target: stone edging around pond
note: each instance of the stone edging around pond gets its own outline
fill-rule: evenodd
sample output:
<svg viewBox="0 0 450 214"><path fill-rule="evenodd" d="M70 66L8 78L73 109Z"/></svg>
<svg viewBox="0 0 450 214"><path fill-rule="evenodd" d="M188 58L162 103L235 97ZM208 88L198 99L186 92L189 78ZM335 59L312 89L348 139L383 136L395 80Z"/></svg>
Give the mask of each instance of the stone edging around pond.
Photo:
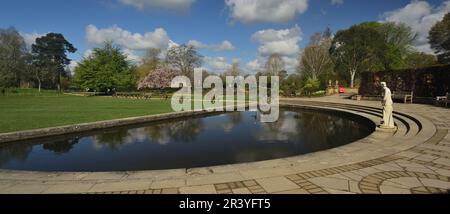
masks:
<svg viewBox="0 0 450 214"><path fill-rule="evenodd" d="M134 117L110 120L70 125L37 129L6 133L0 133L0 144L4 143L20 141L29 140L48 137L85 132L118 127L123 126L143 124L153 122L172 119L194 116L199 116L209 114L221 113L219 112L212 112L205 110L203 111L175 112L145 116L138 117ZM289 105L280 104L280 107L289 107ZM336 111L335 109L330 111ZM304 107L307 108L312 108L310 107Z"/></svg>
<svg viewBox="0 0 450 214"><path fill-rule="evenodd" d="M394 134L390 133L376 132L369 136L353 143L336 148L319 152L285 158L257 162L186 169L113 172L42 172L7 170L0 170L0 181L11 186L0 190L3 193L87 193L115 192L126 193L162 193L166 192L177 193L225 193L221 186L225 186L232 192L247 182L250 186L244 185L250 192L257 191L269 193L278 192L284 188L289 189L301 188L300 192L314 185L301 186L307 181L323 179L319 176L348 171L355 170L363 174L373 171L372 167L387 164L393 161L404 160L416 146L429 142L439 131L431 121L421 116L413 114L408 111L401 111L397 113L399 125L399 131ZM355 105L337 104L322 102L284 102L283 106L326 109L351 113L365 117L375 122L380 119L379 108L366 105ZM303 180L297 182L297 175L306 176ZM412 116L416 121L408 120L406 116ZM401 116L401 112L409 114ZM321 188L325 193L329 190ZM316 192L317 188L310 191Z"/></svg>
<svg viewBox="0 0 450 214"><path fill-rule="evenodd" d="M122 126L141 124L158 121L183 117L196 116L211 113L206 111L195 111L190 112L179 112L160 114L147 116L118 119L79 124L54 127L22 131L7 133L0 133L0 143L5 143L10 142L27 140L55 136L84 132L117 127Z"/></svg>

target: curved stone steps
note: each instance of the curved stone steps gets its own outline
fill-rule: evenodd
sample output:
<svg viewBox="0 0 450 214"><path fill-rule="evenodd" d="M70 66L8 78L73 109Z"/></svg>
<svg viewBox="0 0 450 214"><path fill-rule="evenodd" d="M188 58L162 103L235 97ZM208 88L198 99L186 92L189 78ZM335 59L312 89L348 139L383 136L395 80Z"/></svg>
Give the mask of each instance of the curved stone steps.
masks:
<svg viewBox="0 0 450 214"><path fill-rule="evenodd" d="M411 127L410 123L407 119L402 116L401 116L394 114L394 120L396 120L395 125L396 123L397 128L398 128L395 134L406 136L411 133L415 134L415 132L411 132ZM381 120L383 116L379 111L364 109L356 107L340 106L339 105L338 109L342 109L360 112L376 116ZM335 107L337 106L332 106Z"/></svg>
<svg viewBox="0 0 450 214"><path fill-rule="evenodd" d="M329 105L333 105L338 106L336 105L345 106L350 106L357 107L361 109L367 109L374 110L380 112L382 111L382 109L378 107L365 106L350 104L346 104L340 103L342 104L336 103L319 102L315 101L307 101L310 103L314 103L318 105L322 105L324 104ZM400 115L409 119L410 120L412 120L418 127L418 128L420 132L423 128L423 126L420 121L416 118L412 116L396 111L394 111L395 116L396 115Z"/></svg>
<svg viewBox="0 0 450 214"><path fill-rule="evenodd" d="M412 116L396 111L394 111L394 115L399 115L408 119L408 120L412 120L418 128L418 131L421 131L423 128L423 126L420 121L416 118ZM382 111L382 109L377 107L365 106L356 105L348 104L341 104L339 105L350 106L356 106L361 109L369 109L377 111ZM329 104L334 104L332 103L331 103Z"/></svg>
<svg viewBox="0 0 450 214"><path fill-rule="evenodd" d="M306 102L304 102L304 104L313 104L317 106L322 106L341 107L350 107L359 109L363 109L367 110L372 111L379 114L381 116L382 116L381 113L382 109L381 108L366 106L355 105L349 104L328 103L324 102L317 102L311 101L313 102L308 101ZM398 112L394 112L394 115L403 117L404 118L407 120L409 120L408 124L412 124L418 127L418 131L420 131L422 129L422 125L416 118L406 114ZM303 103L303 102L297 102L299 103Z"/></svg>
<svg viewBox="0 0 450 214"><path fill-rule="evenodd" d="M393 135L400 138L400 137L406 140L413 137L418 135L422 129L422 124L415 118L409 115L402 113L394 112L394 118L398 127L398 129ZM374 116L381 120L382 116L382 109L380 108L373 107L348 104L344 104L320 102L311 102L295 102L295 104L306 105L304 106L322 107L331 108L339 110L346 110L361 113L368 115ZM290 102L286 102L287 104L291 104Z"/></svg>
<svg viewBox="0 0 450 214"><path fill-rule="evenodd" d="M397 134L406 138L414 137L415 136L419 133L421 129L421 125L420 123L416 123L416 120L412 120L411 117L404 114L399 114L395 112L394 113L394 119L396 120L396 124L398 128ZM380 116L379 117L381 120L382 116L381 109L371 108L361 108L358 106L353 106L349 107L349 105L345 105L343 106L339 106L340 109L351 109L357 111L370 111L375 113ZM334 107L338 107L335 104Z"/></svg>
<svg viewBox="0 0 450 214"><path fill-rule="evenodd" d="M408 129L408 133L405 134L405 137L413 137L417 135L423 129L423 125L414 117L403 113L397 112L394 111L394 119L401 121L409 130ZM352 105L345 104L340 106L351 106L360 109L364 109L371 110L379 113L382 118L381 110L383 110L381 108Z"/></svg>
<svg viewBox="0 0 450 214"><path fill-rule="evenodd" d="M371 118L374 122L379 121L382 119L382 114L378 111L374 111L356 108L354 107L341 106L329 105L322 105L318 106L314 105L308 105L306 106L315 107L322 107L330 108L338 110L346 110L355 113L360 113L367 117L373 117L375 118ZM392 135L406 135L409 131L409 124L401 118L399 118L395 115L394 114L394 119L401 121L400 123L396 123L396 124L398 128L397 131ZM303 104L301 105L305 105L307 104Z"/></svg>
<svg viewBox="0 0 450 214"><path fill-rule="evenodd" d="M408 115L396 112L394 112L394 119L396 120L396 124L398 128L397 134L401 134L402 135L406 138L414 137L415 136L421 131L422 127L421 123L417 121L417 119ZM379 116L380 120L382 117L382 113L380 113L381 109L373 108L362 108L354 106L349 107L349 105L339 105L340 110L341 109L354 110L360 112L365 112L367 111L372 112ZM337 107L337 104L332 106ZM406 130L403 129L405 128Z"/></svg>

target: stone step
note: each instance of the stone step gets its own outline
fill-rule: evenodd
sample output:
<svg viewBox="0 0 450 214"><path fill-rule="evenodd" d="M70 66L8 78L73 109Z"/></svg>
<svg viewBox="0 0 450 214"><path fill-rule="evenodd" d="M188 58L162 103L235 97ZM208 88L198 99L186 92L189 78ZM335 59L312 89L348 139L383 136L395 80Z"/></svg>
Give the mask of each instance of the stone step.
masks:
<svg viewBox="0 0 450 214"><path fill-rule="evenodd" d="M296 102L294 103L306 106L317 107L323 107L335 109L340 110L345 110L372 116L377 118L381 120L382 116L381 108L372 107L368 106L363 106L347 104L343 104L320 102ZM405 114L394 112L394 118L396 121L396 125L398 126L398 130L394 134L394 136L403 138L405 140L409 139L419 134L423 126L415 118Z"/></svg>

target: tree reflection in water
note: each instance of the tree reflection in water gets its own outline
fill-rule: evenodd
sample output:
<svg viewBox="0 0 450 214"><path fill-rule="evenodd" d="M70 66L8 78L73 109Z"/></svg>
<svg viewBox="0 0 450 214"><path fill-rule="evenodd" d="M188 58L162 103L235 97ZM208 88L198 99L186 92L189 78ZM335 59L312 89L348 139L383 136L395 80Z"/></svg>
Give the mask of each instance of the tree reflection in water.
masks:
<svg viewBox="0 0 450 214"><path fill-rule="evenodd" d="M168 128L172 138L177 141L185 142L189 143L190 142L194 142L199 134L201 133L204 128L204 126L203 119L197 119L199 118L195 119L189 119L172 123L170 124Z"/></svg>
<svg viewBox="0 0 450 214"><path fill-rule="evenodd" d="M95 144L96 148L102 148L105 146L114 151L119 149L122 144L126 143L125 138L129 136L129 131L126 129L119 129L121 130L117 130L97 135L93 137L93 140Z"/></svg>
<svg viewBox="0 0 450 214"><path fill-rule="evenodd" d="M93 138L97 148L102 148L105 146L112 150L117 150L123 145L144 142L153 142L162 145L166 145L172 141L185 142L187 143L195 141L197 136L202 132L203 127L203 121L200 119L189 119L187 120L183 120L165 123L156 124L141 128L117 130L96 135Z"/></svg>
<svg viewBox="0 0 450 214"><path fill-rule="evenodd" d="M1 166L7 163L15 160L21 162L26 160L31 152L32 152L32 147L34 146L27 144L29 145L14 143L12 144L7 144L0 146L0 166Z"/></svg>
<svg viewBox="0 0 450 214"><path fill-rule="evenodd" d="M374 125L368 125L367 120L349 114L300 109L280 109L280 119L274 123L260 123L259 112L232 112L224 114L213 114L208 116L177 119L138 125L57 137L0 145L0 167L7 169L66 171L88 171L141 170L183 168L198 167L225 164L241 163L287 157L333 148L356 140L369 135L374 130Z"/></svg>
<svg viewBox="0 0 450 214"><path fill-rule="evenodd" d="M336 145L336 142L348 142L348 140L357 138L360 134L359 129L363 128L359 122L351 120L343 115L339 115L335 113L325 114L314 111L308 111L304 110L300 112L292 111L285 111L283 110L279 112L284 115L277 122L262 124L262 129L254 136L262 142L269 143L285 142L288 143L294 142L296 146L300 146L303 150L314 151L320 150L324 145L324 143L330 145L328 146ZM358 130L354 132L348 130ZM296 140L301 138L301 141Z"/></svg>
<svg viewBox="0 0 450 214"><path fill-rule="evenodd" d="M79 141L80 140L77 138L72 139L63 141L57 141L43 144L43 149L46 150L51 151L58 154L62 154L70 152L73 148L76 143L77 145Z"/></svg>

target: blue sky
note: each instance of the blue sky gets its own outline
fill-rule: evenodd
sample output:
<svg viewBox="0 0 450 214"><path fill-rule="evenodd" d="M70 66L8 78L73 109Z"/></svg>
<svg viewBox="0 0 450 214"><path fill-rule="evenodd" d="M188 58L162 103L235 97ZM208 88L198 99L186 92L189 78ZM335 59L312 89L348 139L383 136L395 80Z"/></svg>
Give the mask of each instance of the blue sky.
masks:
<svg viewBox="0 0 450 214"><path fill-rule="evenodd" d="M351 25L366 21L390 21L401 22L411 26L420 37L415 45L420 51L431 52L426 43L426 31L450 9L450 1L434 0L427 1L407 0L75 0L71 1L53 0L31 1L27 0L1 1L0 14L0 28L13 26L22 33L29 44L38 36L51 32L63 33L66 38L78 48L78 52L70 56L76 61L79 60L104 40L112 40L123 47L133 60L139 59L145 48L152 47L167 49L173 42L177 44L188 43L197 45L201 54L205 56L205 67L216 72L224 71L233 60L239 60L245 71L252 72L262 67L269 52L279 52L285 60L288 70L293 71L300 51L308 42L313 32L322 31L328 26L334 31L347 28Z"/></svg>

